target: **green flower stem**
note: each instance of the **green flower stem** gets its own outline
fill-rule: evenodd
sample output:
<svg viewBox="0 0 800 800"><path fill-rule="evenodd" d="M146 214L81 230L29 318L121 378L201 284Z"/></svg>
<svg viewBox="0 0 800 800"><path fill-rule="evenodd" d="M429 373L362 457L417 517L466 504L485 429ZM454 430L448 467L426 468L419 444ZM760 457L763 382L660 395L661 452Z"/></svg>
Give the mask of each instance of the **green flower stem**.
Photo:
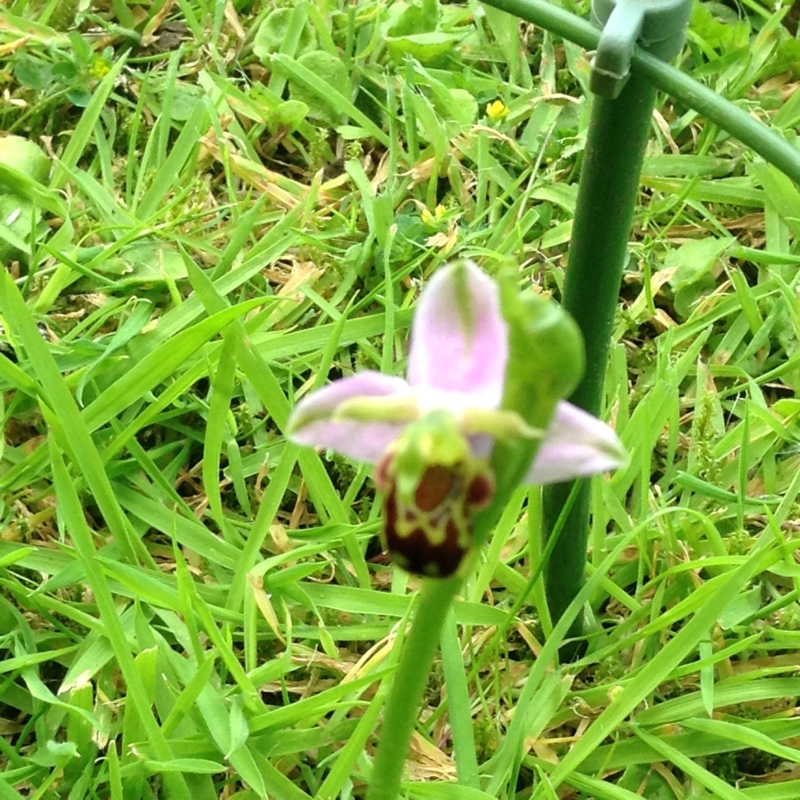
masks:
<svg viewBox="0 0 800 800"><path fill-rule="evenodd" d="M423 581L410 633L405 641L386 707L368 793L367 800L397 800L400 795L399 787L411 737L418 717L420 704L440 639L442 629L453 600L458 592L463 581L459 576L441 580L427 579Z"/></svg>
<svg viewBox="0 0 800 800"><path fill-rule="evenodd" d="M782 138L780 134L754 119L746 112L715 92L674 67L638 47L632 59L633 72L646 78L657 88L698 112L749 147L800 185L800 151ZM484 0L486 4L515 15L555 33L565 39L590 50L597 48L601 32L589 22L544 0Z"/></svg>
<svg viewBox="0 0 800 800"><path fill-rule="evenodd" d="M397 800L404 766L423 695L448 613L463 581L459 574L449 579L424 579L409 634L405 640L386 707L366 800ZM539 441L497 442L492 454L492 466L498 479L496 494L488 508L476 515L473 533L476 552L488 538L511 495L528 468L539 446ZM545 425L552 415L558 395L542 399L528 421ZM553 325L543 325L546 331L560 331L568 338L559 324L567 320L566 315L559 315ZM517 394L515 390L505 406L511 408ZM506 382L513 386L514 380Z"/></svg>
<svg viewBox="0 0 800 800"><path fill-rule="evenodd" d="M519 413L527 424L537 430L545 430L553 416L557 403L577 386L584 369L583 346L577 325L559 306L530 292L521 294L515 281L510 277L500 282L502 313L509 325L509 358L505 376L502 409ZM445 580L427 579L423 583L410 633L404 644L386 708L372 774L367 800L398 800L403 768L425 686L449 609L462 584L463 568L458 575ZM541 443L539 438L509 438L496 440L491 455L491 467L496 483L495 494L488 507L474 516L472 533L475 553L484 544L495 527L511 496L525 475Z"/></svg>
<svg viewBox="0 0 800 800"><path fill-rule="evenodd" d="M447 579L425 579L422 584L409 634L405 641L386 706L366 800L398 800L404 766L428 677L440 640L444 623L454 600L462 585L463 579L458 575ZM474 531L476 550L489 536L515 486L501 486L498 490L490 506L476 517ZM495 449L492 460L495 465L501 461L518 463L510 471L520 479L535 453L538 441L515 447L511 445Z"/></svg>
<svg viewBox="0 0 800 800"><path fill-rule="evenodd" d="M586 372L569 400L594 415L600 415L608 351L638 190L640 173L649 132L656 89L641 75L632 75L617 100L594 97L590 125L582 168L563 299L564 308L576 319L583 334L586 353ZM554 622L559 619L583 585L588 536L589 482L584 480L567 518L563 534L555 544L547 566L545 582L549 609ZM544 493L544 515L545 536L549 536L572 489L573 481L546 487ZM582 634L582 618L580 614L572 624L568 635L575 637Z"/></svg>

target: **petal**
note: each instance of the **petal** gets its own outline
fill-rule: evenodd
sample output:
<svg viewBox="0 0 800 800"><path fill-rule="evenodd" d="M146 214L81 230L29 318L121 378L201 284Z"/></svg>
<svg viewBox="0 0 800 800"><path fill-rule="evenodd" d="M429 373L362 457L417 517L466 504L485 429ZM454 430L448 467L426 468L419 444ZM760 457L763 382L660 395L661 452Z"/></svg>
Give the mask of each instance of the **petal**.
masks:
<svg viewBox="0 0 800 800"><path fill-rule="evenodd" d="M407 425L407 421L367 421L351 419L333 420L335 414L345 401L368 398L413 396L413 392L405 380L371 371L366 371L343 379L337 380L302 399L293 410L287 428L287 435L293 441L299 444L329 448L358 460L375 463Z"/></svg>
<svg viewBox="0 0 800 800"><path fill-rule="evenodd" d="M417 305L412 329L409 362L409 381L411 386L467 396L471 405L490 408L498 407L501 399L508 352L508 329L500 311L499 291L495 281L485 274L472 261L460 261L448 265L438 271L427 284Z"/></svg>
<svg viewBox="0 0 800 800"><path fill-rule="evenodd" d="M548 484L591 475L617 468L626 460L627 454L622 444L612 429L600 420L572 404L561 402L557 407L554 418L532 465L523 482L527 484Z"/></svg>

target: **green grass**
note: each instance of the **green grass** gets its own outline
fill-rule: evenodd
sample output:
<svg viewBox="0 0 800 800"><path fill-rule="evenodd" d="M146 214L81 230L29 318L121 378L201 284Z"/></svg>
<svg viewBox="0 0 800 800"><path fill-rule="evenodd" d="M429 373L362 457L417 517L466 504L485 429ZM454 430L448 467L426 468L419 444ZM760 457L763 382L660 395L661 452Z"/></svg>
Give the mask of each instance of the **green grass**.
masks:
<svg viewBox="0 0 800 800"><path fill-rule="evenodd" d="M442 5L418 23L432 30L425 48L395 27L398 5L338 0L285 5L278 53L270 53L269 3L181 1L170 6L11 0L0 12L0 130L39 143L52 159L49 180L30 180L13 162L0 170L1 190L32 201L27 216L0 224L2 347L0 362L0 798L363 798L383 706L418 581L387 564L377 542L380 510L368 468L287 443L283 431L294 400L333 378L367 368L403 374L413 306L426 279L452 256L472 256L489 272L515 265L521 284L560 297L588 114L588 59L581 49L475 2ZM800 190L698 113L661 97L645 166L608 371L606 413L632 452L628 467L595 480L588 584L589 650L578 663L559 667L538 572L539 492L518 492L452 610L410 753L405 791L409 798L797 798L800 794L798 717L800 420L797 280ZM709 2L695 9L681 67L797 143L798 16L792 5L751 1L738 12ZM500 98L509 111L504 119L489 119L485 106Z"/></svg>

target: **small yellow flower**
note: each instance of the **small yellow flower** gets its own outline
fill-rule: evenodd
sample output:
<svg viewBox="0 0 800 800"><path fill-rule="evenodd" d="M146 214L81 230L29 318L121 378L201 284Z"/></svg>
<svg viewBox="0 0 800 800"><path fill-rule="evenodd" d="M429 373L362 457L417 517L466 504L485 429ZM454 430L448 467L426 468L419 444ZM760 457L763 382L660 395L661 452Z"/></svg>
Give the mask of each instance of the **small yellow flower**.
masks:
<svg viewBox="0 0 800 800"><path fill-rule="evenodd" d="M500 122L507 117L509 113L509 109L500 98L492 103L487 104L486 109L486 114L491 122Z"/></svg>
<svg viewBox="0 0 800 800"><path fill-rule="evenodd" d="M423 209L420 215L423 224L432 228L438 228L446 214L446 210L443 205L439 204L432 213L427 207Z"/></svg>
<svg viewBox="0 0 800 800"><path fill-rule="evenodd" d="M102 79L110 71L111 67L110 63L106 60L97 56L93 60L89 69L89 74L94 78L98 80Z"/></svg>

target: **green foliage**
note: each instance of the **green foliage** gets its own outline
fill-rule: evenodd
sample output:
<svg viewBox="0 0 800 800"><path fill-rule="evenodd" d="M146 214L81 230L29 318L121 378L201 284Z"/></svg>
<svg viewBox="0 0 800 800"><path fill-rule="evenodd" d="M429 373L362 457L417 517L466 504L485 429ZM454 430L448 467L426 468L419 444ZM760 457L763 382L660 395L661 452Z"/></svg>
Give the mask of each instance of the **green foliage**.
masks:
<svg viewBox="0 0 800 800"><path fill-rule="evenodd" d="M27 139L13 135L0 138L0 262L7 263L14 257L24 257L30 253L30 239L36 235L42 212L35 203L35 195L31 190L31 184L40 184L45 181L50 170L50 160L37 144Z"/></svg>
<svg viewBox="0 0 800 800"><path fill-rule="evenodd" d="M271 66L281 72L280 63L271 57L278 53L286 54L294 63L314 76L322 85L349 99L351 94L350 76L339 54L318 48L318 39L309 21L307 5L301 1L290 8L277 8L270 12L261 23L256 31L253 43L253 52L265 66ZM308 115L331 126L344 121L343 112L335 98L331 98L327 92L296 78L291 80L291 70L288 75L290 100L280 104L272 113L270 123L273 130L286 128L293 131Z"/></svg>
<svg viewBox="0 0 800 800"><path fill-rule="evenodd" d="M388 565L378 543L380 505L368 469L286 443L283 431L293 401L317 384L365 368L404 373L408 328L421 285L450 258L471 257L493 275L506 267L526 294L561 295L587 122L586 52L542 30L467 3L264 3L80 4L71 20L56 19L61 2L13 0L0 11L0 128L26 143L0 166L0 203L33 209L2 229L0 247L17 231L0 273L0 420L0 797L363 797L383 707L418 584ZM764 797L794 800L800 787L781 763L797 763L796 652L800 643L797 524L800 513L800 355L797 301L800 198L796 187L695 111L664 98L650 143L609 362L605 409L633 455L626 469L596 480L586 604L592 618L587 653L576 665L557 666L538 579L539 494L515 493L473 569L445 630L442 669L430 676L403 792L411 797ZM800 113L790 57L797 46L791 4L702 4L696 10L682 66L794 141ZM549 356L556 365L568 359L557 337ZM498 99L509 113L493 120L485 108Z"/></svg>
<svg viewBox="0 0 800 800"><path fill-rule="evenodd" d="M674 293L675 310L682 319L688 318L696 302L714 289L720 274L719 259L732 245L733 241L727 238L707 238L688 241L667 253L663 268L674 271L669 283Z"/></svg>
<svg viewBox="0 0 800 800"><path fill-rule="evenodd" d="M446 32L440 28L442 15L438 0L401 0L390 7L388 17L383 26L383 32L389 51L394 59L399 62L406 56L411 56L424 64L433 61L451 50L460 37L458 33Z"/></svg>
<svg viewBox="0 0 800 800"><path fill-rule="evenodd" d="M75 33L69 33L68 40L71 50L51 49L51 59L46 60L38 56L23 54L15 60L13 74L16 79L21 85L33 90L64 94L71 103L79 107L86 107L91 97L90 88L109 71L112 51L109 47L101 55L97 55L81 36Z"/></svg>
<svg viewBox="0 0 800 800"><path fill-rule="evenodd" d="M349 98L351 93L350 79L345 66L340 58L324 51L315 50L304 53L298 58L297 63L314 74L321 81L340 95ZM326 102L324 94L312 89L301 83L290 81L289 83L292 100L303 105L294 107L295 113L305 107L311 115L331 124L341 123L345 116L334 101Z"/></svg>
<svg viewBox="0 0 800 800"><path fill-rule="evenodd" d="M503 402L504 408L512 408L522 413L535 409L546 417L560 400L569 396L579 382L584 372L585 360L583 344L579 330L574 320L562 309L554 303L534 294L521 294L508 282L504 284L503 301L503 313L509 324L509 365Z"/></svg>
<svg viewBox="0 0 800 800"><path fill-rule="evenodd" d="M295 12L290 8L278 8L271 11L263 20L256 31L253 42L253 52L264 64L268 63L269 56L276 52L282 51L286 52L287 45L294 44L293 52L299 55L312 51L316 43L316 38L306 16L302 14L305 4L300 2L296 7L300 8L301 13Z"/></svg>
<svg viewBox="0 0 800 800"><path fill-rule="evenodd" d="M733 10L721 3L713 3L693 4L690 24L692 33L698 36L708 45L714 48L726 50L737 50L748 46L751 31L748 20L740 18Z"/></svg>
<svg viewBox="0 0 800 800"><path fill-rule="evenodd" d="M274 132L282 130L287 130L291 132L296 131L309 114L310 108L306 103L296 99L292 99L280 102L270 116L269 121L270 129Z"/></svg>

